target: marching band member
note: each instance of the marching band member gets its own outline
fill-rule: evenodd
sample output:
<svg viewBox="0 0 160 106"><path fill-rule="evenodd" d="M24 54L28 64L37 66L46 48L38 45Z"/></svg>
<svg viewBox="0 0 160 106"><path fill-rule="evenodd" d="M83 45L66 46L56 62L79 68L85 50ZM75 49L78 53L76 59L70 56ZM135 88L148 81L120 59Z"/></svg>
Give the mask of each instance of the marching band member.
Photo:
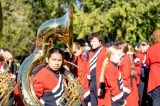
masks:
<svg viewBox="0 0 160 106"><path fill-rule="evenodd" d="M106 103L107 102L103 100L105 99L98 98L97 91L100 84L99 83L100 75L102 67L103 61L106 59L107 55L107 49L103 46L102 42L102 38L100 34L98 33L92 33L92 34L88 36L88 40L90 44L91 48L91 50L87 53L89 53L88 58L88 63L87 67L88 73L87 78L89 82L89 88L88 92L85 93L84 98L87 98L89 102L89 106L91 104L93 106L101 106L100 104Z"/></svg>
<svg viewBox="0 0 160 106"><path fill-rule="evenodd" d="M128 106L138 106L138 99L139 101L138 97L139 99L138 94L138 90L135 78L131 77L132 74L130 73L134 73L132 69L132 68L136 68L134 66L133 60L132 62L132 58L130 58L130 54L127 54L128 50L129 50L128 45L126 42L117 42L116 46L117 44L121 49L123 52L123 57L120 62L119 67L118 65L120 72L121 72L124 84L123 90L125 99L126 99L127 104L125 105Z"/></svg>
<svg viewBox="0 0 160 106"><path fill-rule="evenodd" d="M51 48L48 53L46 59L47 65L35 74L33 81L33 84L36 96L40 99L41 103L45 105L46 106L57 106L58 102L59 104L59 99L62 95L63 94L65 89L64 76L66 70L62 67L63 65L63 53L60 49L56 48Z"/></svg>
<svg viewBox="0 0 160 106"><path fill-rule="evenodd" d="M148 88L147 91L151 97L153 101L153 106L160 106L160 77L159 79L160 75L160 29L158 29L154 31L151 37L153 40L155 44L149 47L146 52L146 62L145 62L148 67L149 65L150 70L149 71Z"/></svg>
<svg viewBox="0 0 160 106"><path fill-rule="evenodd" d="M98 97L105 101L105 103L98 103L98 106L121 106L125 105L125 101L123 95L123 81L122 76L118 69L118 65L120 61L122 54L121 50L117 46L113 45L108 49L108 56L103 63L101 72L100 79L99 78L100 85L98 89Z"/></svg>
<svg viewBox="0 0 160 106"><path fill-rule="evenodd" d="M83 88L84 88L84 92L87 93L88 89L88 81L86 76L87 74L87 69L86 71L87 63L87 59L83 53L84 53L79 42L73 42L73 50L72 48L73 56L73 63L74 63L79 67L75 69L74 67L73 72L71 69L72 73L76 76L74 77L78 77L80 78L80 82ZM82 106L86 106L84 105L88 104L84 101L84 97L82 97Z"/></svg>

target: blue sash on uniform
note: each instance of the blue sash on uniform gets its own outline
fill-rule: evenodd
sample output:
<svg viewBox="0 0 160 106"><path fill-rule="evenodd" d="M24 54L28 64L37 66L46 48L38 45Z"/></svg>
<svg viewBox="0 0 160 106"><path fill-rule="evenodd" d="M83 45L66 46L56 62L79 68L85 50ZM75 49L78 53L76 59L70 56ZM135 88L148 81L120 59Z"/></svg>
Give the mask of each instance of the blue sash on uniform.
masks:
<svg viewBox="0 0 160 106"><path fill-rule="evenodd" d="M58 79L58 83L55 88L52 89L52 91L45 91L42 96L40 101L46 106L58 106L59 100L60 96L61 97L65 90L65 86L63 84L63 77L61 73L60 72L56 74L56 73L53 72L51 70L48 66L48 70L51 71L54 75L55 73L55 75Z"/></svg>

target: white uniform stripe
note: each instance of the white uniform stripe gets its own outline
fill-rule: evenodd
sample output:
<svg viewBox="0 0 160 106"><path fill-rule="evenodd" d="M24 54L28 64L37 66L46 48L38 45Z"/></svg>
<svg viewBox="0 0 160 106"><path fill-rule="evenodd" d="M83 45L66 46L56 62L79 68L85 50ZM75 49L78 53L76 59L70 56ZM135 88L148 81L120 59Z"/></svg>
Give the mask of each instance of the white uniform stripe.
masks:
<svg viewBox="0 0 160 106"><path fill-rule="evenodd" d="M145 64L146 58L146 53L144 56L144 59L142 63Z"/></svg>
<svg viewBox="0 0 160 106"><path fill-rule="evenodd" d="M123 92L126 92L128 95L131 91L131 90L124 86L123 87Z"/></svg>
<svg viewBox="0 0 160 106"><path fill-rule="evenodd" d="M112 98L112 99L114 102L122 98L123 94L123 92L121 92L121 93L113 97Z"/></svg>
<svg viewBox="0 0 160 106"><path fill-rule="evenodd" d="M122 79L121 73L119 71L119 77L118 78L119 80Z"/></svg>
<svg viewBox="0 0 160 106"><path fill-rule="evenodd" d="M123 89L123 84L121 84L120 87L120 89Z"/></svg>
<svg viewBox="0 0 160 106"><path fill-rule="evenodd" d="M0 73L1 73L5 72L4 65L2 65L2 67L0 69Z"/></svg>
<svg viewBox="0 0 160 106"><path fill-rule="evenodd" d="M89 62L89 63L96 57L97 57L98 54L102 48L102 46L91 59Z"/></svg>
<svg viewBox="0 0 160 106"><path fill-rule="evenodd" d="M59 79L58 83L54 89L52 89L52 93L55 93L57 91L60 86L61 80L62 82L62 74L61 76L59 72Z"/></svg>
<svg viewBox="0 0 160 106"><path fill-rule="evenodd" d="M89 65L91 67L97 60L97 56Z"/></svg>
<svg viewBox="0 0 160 106"><path fill-rule="evenodd" d="M40 101L44 106L45 102L41 97Z"/></svg>
<svg viewBox="0 0 160 106"><path fill-rule="evenodd" d="M90 75L89 75L87 75L87 79L89 79L90 81L91 77Z"/></svg>
<svg viewBox="0 0 160 106"><path fill-rule="evenodd" d="M134 59L134 63L136 63L141 60L139 58L135 58L137 59Z"/></svg>
<svg viewBox="0 0 160 106"><path fill-rule="evenodd" d="M56 97L61 96L64 90L64 86L62 84L62 88L61 91L57 94L53 96Z"/></svg>
<svg viewBox="0 0 160 106"><path fill-rule="evenodd" d="M119 84L123 84L123 80L121 80L123 79L119 80Z"/></svg>
<svg viewBox="0 0 160 106"><path fill-rule="evenodd" d="M61 99L62 98L60 98L56 100L56 104L58 105ZM60 105L59 104L59 106L60 106Z"/></svg>
<svg viewBox="0 0 160 106"><path fill-rule="evenodd" d="M88 90L84 95L83 97L85 98L90 95L90 90Z"/></svg>
<svg viewBox="0 0 160 106"><path fill-rule="evenodd" d="M96 67L96 63L90 68L90 72L91 71Z"/></svg>

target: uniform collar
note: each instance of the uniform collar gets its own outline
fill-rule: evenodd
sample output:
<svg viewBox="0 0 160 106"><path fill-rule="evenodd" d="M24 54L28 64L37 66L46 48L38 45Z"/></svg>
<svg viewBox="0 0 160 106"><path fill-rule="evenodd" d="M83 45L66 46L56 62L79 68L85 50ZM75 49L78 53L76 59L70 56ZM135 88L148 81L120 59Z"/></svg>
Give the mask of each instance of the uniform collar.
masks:
<svg viewBox="0 0 160 106"><path fill-rule="evenodd" d="M102 46L102 45L98 47L97 48L92 50L94 53L98 51Z"/></svg>
<svg viewBox="0 0 160 106"><path fill-rule="evenodd" d="M59 70L57 71L52 70L48 65L47 68L47 69L55 74L59 74Z"/></svg>

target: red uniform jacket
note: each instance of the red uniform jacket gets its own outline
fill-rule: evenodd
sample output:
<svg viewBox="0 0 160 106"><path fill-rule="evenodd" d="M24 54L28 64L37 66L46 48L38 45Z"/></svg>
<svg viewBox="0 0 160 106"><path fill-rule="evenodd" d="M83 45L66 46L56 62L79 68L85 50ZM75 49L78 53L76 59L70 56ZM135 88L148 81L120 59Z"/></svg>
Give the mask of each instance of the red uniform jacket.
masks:
<svg viewBox="0 0 160 106"><path fill-rule="evenodd" d="M106 87L106 92L105 96L104 101L99 103L98 106L111 106L111 100L114 102L122 98L123 96L123 92L124 91L120 90L119 84L118 86L119 81L118 83L119 80L122 81L122 79L120 80L121 75L120 77L119 74L119 70L109 61L105 68L104 75L104 80ZM103 100L102 98L101 102Z"/></svg>
<svg viewBox="0 0 160 106"><path fill-rule="evenodd" d="M14 89L14 95L15 99L14 97L16 104L16 106L24 106L23 102L20 97L19 95L18 86L17 84L16 87Z"/></svg>
<svg viewBox="0 0 160 106"><path fill-rule="evenodd" d="M127 93L129 94L131 91L131 82L130 78L131 74L131 63L129 57L125 54L123 58L122 58L120 63L119 66L119 71L121 72L123 80L124 85L124 89L123 90Z"/></svg>
<svg viewBox="0 0 160 106"><path fill-rule="evenodd" d="M144 59L144 55L141 53L136 53L135 51L134 56L135 54L136 58L134 58L135 67L138 74L137 78L136 79L137 84L140 84L140 80L141 72L141 65Z"/></svg>
<svg viewBox="0 0 160 106"><path fill-rule="evenodd" d="M46 66L36 73L34 78L33 79L33 85L36 96L41 100L41 98L44 92L47 91L51 91L56 87L57 87L59 79L50 71L47 69L48 65ZM17 102L17 106L24 106L24 105L19 97L18 87L16 86L15 90L14 88L14 93L16 97Z"/></svg>
<svg viewBox="0 0 160 106"><path fill-rule="evenodd" d="M0 64L0 71L2 71L2 70L3 66L2 68L3 64L1 62Z"/></svg>
<svg viewBox="0 0 160 106"><path fill-rule="evenodd" d="M33 80L33 84L35 93L39 99L40 99L44 92L45 91L50 91L54 88L55 88L58 83L58 78L51 72L46 68L49 66L47 66L43 68L37 73L36 74Z"/></svg>
<svg viewBox="0 0 160 106"><path fill-rule="evenodd" d="M148 84L148 90L146 91L150 92L156 88L156 87L160 86L160 42L156 43L150 47L148 49L146 53L146 65L150 67L149 75Z"/></svg>
<svg viewBox="0 0 160 106"><path fill-rule="evenodd" d="M3 65L2 62L1 64L0 62L0 69Z"/></svg>
<svg viewBox="0 0 160 106"><path fill-rule="evenodd" d="M122 75L123 80L124 84L123 91L127 93L128 94L130 95L126 98L127 103L126 106L138 106L138 99L139 101L138 97L139 99L138 94L138 90L135 78L132 78L131 80L131 63L129 57L125 54L121 61L119 65L119 69Z"/></svg>
<svg viewBox="0 0 160 106"><path fill-rule="evenodd" d="M87 71L87 67L86 69L87 65L87 58L83 57L85 56L81 54L82 55L76 56L74 56L73 62L81 69L78 70L76 69L72 71L76 77L80 77L80 82L83 87L86 93L88 90L88 80L86 76L87 76L88 72Z"/></svg>
<svg viewBox="0 0 160 106"><path fill-rule="evenodd" d="M99 79L100 81L100 78L101 70L103 62L106 58L107 56L107 49L103 46L100 52L97 57L97 61L96 64L97 62L96 67L96 78L97 90L97 92L100 84ZM107 104L107 100L106 102L107 98L108 100L107 95L106 97L102 99L98 98L98 105L100 106L104 106L101 104ZM94 56L94 52L90 51L89 53L89 57L88 61L87 65L88 63L87 67L88 75L87 75L88 77L90 73L89 66L89 60ZM88 78L89 80L89 77Z"/></svg>

